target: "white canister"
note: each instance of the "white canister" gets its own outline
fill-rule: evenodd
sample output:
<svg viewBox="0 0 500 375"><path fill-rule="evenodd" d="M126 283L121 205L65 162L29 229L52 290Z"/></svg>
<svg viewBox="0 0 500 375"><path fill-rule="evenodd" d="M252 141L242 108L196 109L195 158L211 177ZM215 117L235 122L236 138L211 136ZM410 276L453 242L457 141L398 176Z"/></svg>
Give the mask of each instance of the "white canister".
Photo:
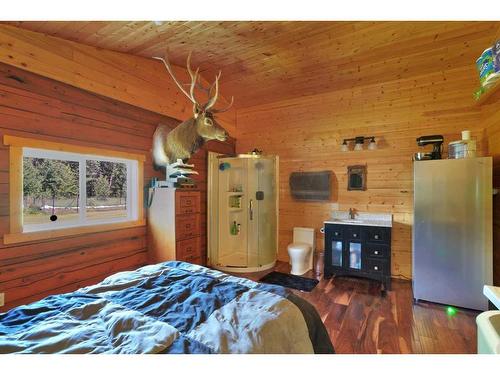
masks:
<svg viewBox="0 0 500 375"><path fill-rule="evenodd" d="M462 133L462 140L470 140L471 138L471 134L470 130L463 130Z"/></svg>

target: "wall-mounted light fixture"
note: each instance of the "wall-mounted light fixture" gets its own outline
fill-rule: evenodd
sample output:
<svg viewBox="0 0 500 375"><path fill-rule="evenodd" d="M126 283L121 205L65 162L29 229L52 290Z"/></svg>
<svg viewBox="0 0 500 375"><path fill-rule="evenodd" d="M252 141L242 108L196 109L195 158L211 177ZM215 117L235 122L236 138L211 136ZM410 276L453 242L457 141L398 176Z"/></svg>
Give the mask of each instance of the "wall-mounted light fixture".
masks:
<svg viewBox="0 0 500 375"><path fill-rule="evenodd" d="M341 146L341 151L349 151L349 143L347 142L354 142L355 144L354 149L355 151L359 151L363 150L363 147L365 140L370 140L368 147L369 150L373 150L377 149L377 145L375 141L375 137L373 136L363 137L365 136L356 136L358 137L348 139L344 139L343 142Z"/></svg>

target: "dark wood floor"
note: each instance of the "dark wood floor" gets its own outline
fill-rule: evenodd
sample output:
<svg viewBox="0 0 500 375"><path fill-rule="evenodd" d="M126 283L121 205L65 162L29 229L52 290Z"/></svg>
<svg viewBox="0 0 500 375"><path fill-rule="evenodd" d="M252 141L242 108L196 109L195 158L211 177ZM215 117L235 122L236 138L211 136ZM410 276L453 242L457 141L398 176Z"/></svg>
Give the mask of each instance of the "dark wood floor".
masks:
<svg viewBox="0 0 500 375"><path fill-rule="evenodd" d="M382 296L379 283L367 280L347 277L324 279L322 275L316 276L312 270L303 276L317 278L320 282L311 293L296 291L296 293L314 305L318 311L328 331L337 353L476 353L476 329L475 318L479 312L470 310L458 309L455 315L449 316L444 305L420 302L414 305L410 281L393 280L392 289ZM234 274L257 280L272 270L256 273ZM288 273L291 267L285 262L279 262L274 270Z"/></svg>

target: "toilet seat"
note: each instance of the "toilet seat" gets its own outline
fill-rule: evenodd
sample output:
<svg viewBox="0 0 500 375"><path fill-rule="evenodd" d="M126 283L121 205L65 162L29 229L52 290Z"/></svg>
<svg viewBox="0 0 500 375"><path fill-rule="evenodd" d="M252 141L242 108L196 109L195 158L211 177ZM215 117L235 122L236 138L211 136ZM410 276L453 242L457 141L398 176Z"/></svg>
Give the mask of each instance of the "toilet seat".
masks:
<svg viewBox="0 0 500 375"><path fill-rule="evenodd" d="M303 251L310 250L311 248L311 246L307 244L303 243L292 243L288 245L288 249L293 250L299 250Z"/></svg>

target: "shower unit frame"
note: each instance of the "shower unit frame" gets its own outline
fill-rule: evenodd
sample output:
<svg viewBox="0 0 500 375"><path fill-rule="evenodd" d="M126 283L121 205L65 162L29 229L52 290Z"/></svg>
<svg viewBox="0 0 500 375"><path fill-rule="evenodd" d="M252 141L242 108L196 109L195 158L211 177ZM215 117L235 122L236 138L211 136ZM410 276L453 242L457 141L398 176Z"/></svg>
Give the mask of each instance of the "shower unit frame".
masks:
<svg viewBox="0 0 500 375"><path fill-rule="evenodd" d="M212 267L227 272L255 272L273 268L276 262L278 251L279 235L279 156L245 154L231 155L220 154L215 152L208 152L207 203L207 264ZM241 183L248 191L228 191L227 187L219 189L219 166L223 159L236 162L247 160L263 159L267 161L274 160L274 177L265 181L273 187L274 200L271 201L274 206L274 213L268 213L267 219L271 218L275 221L274 241L268 242L265 250L261 248L260 236L262 231L272 229L272 224L262 219L262 215L258 201L257 196L250 197L250 191L248 178L249 174L248 169L245 170L245 175L241 177ZM236 241L239 237L239 244L246 244L246 262L236 262L232 264L222 261L221 245L223 230L230 232L231 210L229 206L229 200L231 196L237 196L242 195L240 210L233 209L247 214L240 232L233 237ZM257 225L257 234L250 234L249 230L250 224L246 225L254 214L258 215L257 224L253 223L254 229ZM256 249L250 245L256 241L258 245ZM268 193L264 193L265 200ZM257 251L257 256L255 259L255 251ZM247 161L247 167L251 164ZM230 238L225 232L226 238ZM259 228L260 224L265 227Z"/></svg>

